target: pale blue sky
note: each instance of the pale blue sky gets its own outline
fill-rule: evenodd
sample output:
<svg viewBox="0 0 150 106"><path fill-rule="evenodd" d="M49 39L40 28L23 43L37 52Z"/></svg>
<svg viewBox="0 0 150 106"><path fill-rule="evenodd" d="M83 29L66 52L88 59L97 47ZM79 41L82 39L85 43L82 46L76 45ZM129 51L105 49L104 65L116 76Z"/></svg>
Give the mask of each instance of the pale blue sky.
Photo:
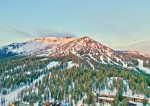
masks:
<svg viewBox="0 0 150 106"><path fill-rule="evenodd" d="M0 45L8 44L9 43L16 42L20 41L20 42L35 38L36 37L46 36L50 35L54 33L54 35L58 33L60 36L60 33L71 34L75 35L79 37L84 36L89 36L94 39L106 45L111 47L125 45L129 45L137 42L150 40L150 0L1 0L0 3Z"/></svg>

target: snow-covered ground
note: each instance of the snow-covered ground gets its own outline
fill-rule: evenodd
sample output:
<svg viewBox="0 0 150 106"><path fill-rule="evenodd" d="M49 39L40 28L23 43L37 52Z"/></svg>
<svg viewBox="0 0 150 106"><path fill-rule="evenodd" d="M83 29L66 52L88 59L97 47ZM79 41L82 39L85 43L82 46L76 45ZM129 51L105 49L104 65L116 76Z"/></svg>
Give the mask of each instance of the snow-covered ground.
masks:
<svg viewBox="0 0 150 106"><path fill-rule="evenodd" d="M29 86L24 86L22 87L21 87L17 89L12 92L11 92L6 95L5 96L0 94L0 100L1 98L1 97L5 97L6 102L5 102L7 106L9 102L13 102L14 101L19 100L19 98L17 98L19 93L24 89L27 88L29 88ZM40 80L42 80L44 76L43 74L42 76L41 76L37 79L34 81L33 80L33 85Z"/></svg>
<svg viewBox="0 0 150 106"><path fill-rule="evenodd" d="M19 99L17 98L19 93L21 92L21 90L25 89L27 87L27 88L30 86L24 86L22 87L21 87L17 89L12 92L11 92L6 95L5 94L5 98L6 102L5 102L7 106L9 102L12 102ZM52 61L54 62L50 62L47 66L48 69L50 69L58 65L59 63L60 62ZM40 80L42 80L45 75L43 75L45 74L41 75L38 79L34 80L32 84L34 85L34 84ZM0 103L1 101L1 97L4 97L4 95L0 94ZM38 69L40 70L36 70L38 71L42 71L44 69Z"/></svg>
<svg viewBox="0 0 150 106"><path fill-rule="evenodd" d="M52 61L54 62L50 62L47 66L48 69L50 69L57 66L58 64L59 66L59 62L57 61Z"/></svg>
<svg viewBox="0 0 150 106"><path fill-rule="evenodd" d="M10 102L17 100L18 100L17 95L18 97L18 93L21 93L19 92L27 87L25 86L20 88L19 88L12 92L4 96L2 95L0 95L0 99L1 97L5 97L6 103L6 105Z"/></svg>
<svg viewBox="0 0 150 106"><path fill-rule="evenodd" d="M39 59L42 61L48 60L50 58L42 58L44 59Z"/></svg>
<svg viewBox="0 0 150 106"><path fill-rule="evenodd" d="M34 51L40 50L48 46L50 44L46 43L43 43L35 41L30 41L26 42L23 44L19 44L22 45L18 48L14 49L11 49L9 50L15 53L30 53L28 52L32 53L36 52Z"/></svg>
<svg viewBox="0 0 150 106"><path fill-rule="evenodd" d="M12 102L16 100L18 100L18 97L17 99L19 92L20 94L21 90L25 89L27 87L28 89L29 86L24 86L22 87L21 87L17 89L12 92L11 92L6 95L5 94L6 105L10 102ZM60 62L56 61L53 61L49 63L46 68L50 69L57 66L58 65L60 65ZM67 70L68 69L74 66L78 66L78 64L76 64L71 61L69 61L68 64ZM32 84L34 85L34 84L40 80L42 80L45 75L43 73L43 75L38 78L39 79L34 80ZM39 71L43 71L43 69L38 69L40 70L36 70ZM4 96L0 94L0 100L1 98L2 97ZM36 103L35 106L38 106L38 103ZM27 73L29 74L28 71Z"/></svg>
<svg viewBox="0 0 150 106"><path fill-rule="evenodd" d="M76 39L77 38L67 37L63 37L65 38L59 37L61 38L57 37L46 37L44 38L40 38L25 42L21 43L13 43L9 45L1 47L0 48L2 50L7 48L9 50L5 53L11 52L19 54L21 53L29 55L27 54L31 54L39 52L37 53L39 54L40 51L42 54L42 55L37 55L40 56L48 56L50 53L52 48L54 48L58 46L59 45L61 45L67 43ZM44 51L44 55L43 53L43 50L45 50L47 51Z"/></svg>
<svg viewBox="0 0 150 106"><path fill-rule="evenodd" d="M143 103L136 102L132 101L129 101L129 103L132 103L137 105L138 106L143 106ZM148 103L146 106L150 106Z"/></svg>
<svg viewBox="0 0 150 106"><path fill-rule="evenodd" d="M67 69L72 68L74 66L78 67L80 65L73 63L71 60L70 62L69 60Z"/></svg>
<svg viewBox="0 0 150 106"><path fill-rule="evenodd" d="M96 103L96 106L111 106L111 104L109 103Z"/></svg>
<svg viewBox="0 0 150 106"><path fill-rule="evenodd" d="M145 95L144 94L140 94L134 93L133 95L133 92L129 87L128 81L124 80L123 81L123 85L126 85L127 89L127 92L123 91L123 96L129 97L136 98L144 99L145 97ZM105 95L103 94L108 95L116 95L117 93L117 89L116 88L112 89L114 90L112 91L105 87L105 89L98 91L96 92L102 95ZM111 77L107 79L108 81L108 86L109 88L112 83L113 85L113 78L117 79L117 77ZM148 98L149 102L150 104L150 98ZM118 78L121 79L123 78ZM136 105L139 106L141 105Z"/></svg>
<svg viewBox="0 0 150 106"><path fill-rule="evenodd" d="M143 61L139 59L138 60L139 64L138 67L139 69L149 74L150 74L150 69L143 66Z"/></svg>

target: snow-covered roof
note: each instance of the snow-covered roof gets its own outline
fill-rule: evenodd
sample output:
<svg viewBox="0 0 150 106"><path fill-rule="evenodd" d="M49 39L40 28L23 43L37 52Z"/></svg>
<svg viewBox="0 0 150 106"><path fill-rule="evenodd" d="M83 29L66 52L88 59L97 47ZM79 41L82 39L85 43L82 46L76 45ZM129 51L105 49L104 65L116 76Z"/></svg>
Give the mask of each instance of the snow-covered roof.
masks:
<svg viewBox="0 0 150 106"><path fill-rule="evenodd" d="M113 101L114 99L115 98L103 97L98 97L98 99L109 100Z"/></svg>

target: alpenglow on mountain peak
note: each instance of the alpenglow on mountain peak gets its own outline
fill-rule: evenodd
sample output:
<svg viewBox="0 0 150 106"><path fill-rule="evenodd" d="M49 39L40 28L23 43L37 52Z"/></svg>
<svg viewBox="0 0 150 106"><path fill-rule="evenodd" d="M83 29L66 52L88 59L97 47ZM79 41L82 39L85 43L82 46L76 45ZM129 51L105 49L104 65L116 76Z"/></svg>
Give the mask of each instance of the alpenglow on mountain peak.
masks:
<svg viewBox="0 0 150 106"><path fill-rule="evenodd" d="M93 68L95 68L95 65L93 64L106 64L115 65L123 67L128 67L133 68L138 67L139 61L139 60L144 62L146 61L150 61L150 58L144 56L138 53L129 52L121 52L115 51L112 49L94 40L87 36L86 36L79 38L70 37L66 36L68 37L52 37L40 38L25 42L21 43L13 43L9 45L1 47L0 50L0 57L20 56L25 56L42 57L55 58L59 57L59 58L68 56L73 55L85 61Z"/></svg>

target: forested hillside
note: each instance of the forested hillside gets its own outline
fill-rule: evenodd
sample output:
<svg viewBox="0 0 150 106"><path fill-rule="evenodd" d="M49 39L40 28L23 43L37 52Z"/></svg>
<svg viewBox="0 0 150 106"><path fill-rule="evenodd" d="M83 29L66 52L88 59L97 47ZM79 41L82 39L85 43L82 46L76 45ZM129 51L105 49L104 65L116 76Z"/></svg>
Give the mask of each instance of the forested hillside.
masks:
<svg viewBox="0 0 150 106"><path fill-rule="evenodd" d="M62 105L67 103L71 105L79 104L78 105L84 104L91 105L95 104L99 105L105 104L105 102L98 102L98 97L100 97L104 94L112 93L112 94L116 95L113 102L109 103L110 105L115 106L119 104L123 106L128 103L129 100L124 97L127 96L135 96L139 97L144 98L144 102L141 103L145 104L148 103L148 99L150 98L150 75L134 70L107 64L99 64L95 62L94 65L95 69L93 69L89 63L79 58L74 55L67 56L58 58L38 57L17 57L12 59L6 60L0 63L0 92L4 96L6 100L14 100L15 97L18 102L18 100L25 103L30 104L35 104L41 106L45 103L49 102L58 104ZM14 97L10 97L7 95L11 95L11 92L14 92ZM15 91L18 89L19 89L16 93Z"/></svg>

